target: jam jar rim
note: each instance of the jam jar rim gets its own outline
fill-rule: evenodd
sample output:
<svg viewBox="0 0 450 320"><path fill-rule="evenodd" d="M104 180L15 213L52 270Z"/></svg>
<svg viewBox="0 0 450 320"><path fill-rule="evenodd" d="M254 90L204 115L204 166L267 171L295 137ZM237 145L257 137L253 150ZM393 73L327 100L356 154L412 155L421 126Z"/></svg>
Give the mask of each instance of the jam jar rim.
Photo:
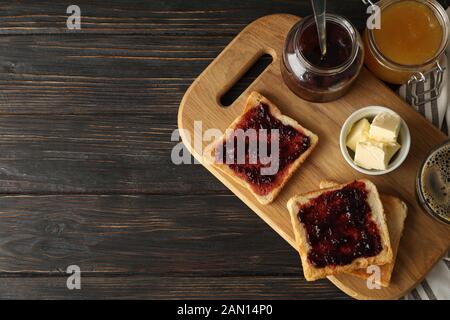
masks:
<svg viewBox="0 0 450 320"><path fill-rule="evenodd" d="M311 15L301 19L293 28L297 28L294 35L294 49L297 59L309 70L317 74L326 75L330 75L337 74L345 70L353 64L359 53L363 48L361 42L360 36L358 32L351 22L344 17L336 14L326 13L326 20L335 23L344 28L350 37L352 44L352 49L351 53L345 62L335 67L331 68L319 67L309 62L299 50L298 39L302 31L303 31L313 23L315 23L314 17Z"/></svg>
<svg viewBox="0 0 450 320"><path fill-rule="evenodd" d="M446 139L431 150L429 152L421 163L417 172L416 181L416 194L419 200L419 204L430 216L439 221L445 224L450 225L450 220L447 220L437 213L435 211L425 200L425 197L422 190L422 182L421 175L422 177L422 172L428 160L435 152L444 147L450 144L450 139Z"/></svg>
<svg viewBox="0 0 450 320"><path fill-rule="evenodd" d="M427 5L433 11L442 28L443 32L440 46L433 57L420 64L400 64L390 59L383 54L378 47L374 38L374 34L373 29L366 28L367 35L369 46L368 50L371 50L375 55L377 59L390 68L410 72L415 72L419 70L422 70L431 64L434 64L445 51L449 41L448 38L449 34L448 30L450 25L448 16L444 8L435 0L425 0L421 1L413 0L409 0ZM405 0L381 0L373 4L380 8L380 13L384 9L391 5L404 1Z"/></svg>

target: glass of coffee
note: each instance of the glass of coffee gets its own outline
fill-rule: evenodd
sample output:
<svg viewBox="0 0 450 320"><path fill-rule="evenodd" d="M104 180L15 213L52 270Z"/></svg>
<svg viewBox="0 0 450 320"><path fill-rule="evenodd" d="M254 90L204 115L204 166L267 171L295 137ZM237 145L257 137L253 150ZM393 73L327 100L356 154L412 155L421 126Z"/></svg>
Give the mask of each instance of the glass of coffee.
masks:
<svg viewBox="0 0 450 320"><path fill-rule="evenodd" d="M431 151L422 164L419 169L417 177L416 186L418 198L421 204L429 214L441 221L450 225L450 140L448 140Z"/></svg>

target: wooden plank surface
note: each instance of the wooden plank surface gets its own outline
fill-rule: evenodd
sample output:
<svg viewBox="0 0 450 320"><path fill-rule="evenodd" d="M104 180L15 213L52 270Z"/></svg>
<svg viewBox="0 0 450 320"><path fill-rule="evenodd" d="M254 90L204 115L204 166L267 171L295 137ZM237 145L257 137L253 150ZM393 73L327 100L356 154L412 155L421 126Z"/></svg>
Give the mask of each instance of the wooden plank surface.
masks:
<svg viewBox="0 0 450 320"><path fill-rule="evenodd" d="M107 34L130 33L144 33L154 35L168 34L215 35L235 35L250 22L261 16L277 12L298 13L307 13L312 12L309 2L305 0L297 1L268 1L248 0L237 2L222 0L204 2L196 0L192 1L174 0L150 1L141 0L130 3L124 0L98 1L81 0L76 3L81 8L83 33L100 33ZM68 5L66 2L57 2L49 0L36 2L31 0L25 0L19 5L5 1L0 7L1 12L0 32L8 34L57 33L72 33L66 27L66 9ZM328 4L328 9L355 18L360 24L364 21L362 17L366 8L357 0L346 0L347 5L333 1Z"/></svg>
<svg viewBox="0 0 450 320"><path fill-rule="evenodd" d="M251 214L233 195L108 195L41 195L0 196L0 270L17 272L58 274L72 264L78 264L84 273L140 273L169 276L173 275L208 276L252 275L257 276L275 274L300 278L297 255L287 244L256 216ZM276 254L277 260L272 259Z"/></svg>
<svg viewBox="0 0 450 320"><path fill-rule="evenodd" d="M180 297L215 298L347 298L328 281L307 284L302 277L295 252L255 216L236 198L199 165L175 166L169 162L170 151L175 143L169 140L171 130L175 128L179 101L191 82L248 23L264 15L283 12L304 16L311 13L309 1L249 0L231 3L225 0L205 1L166 0L162 1L76 1L82 12L82 31L68 31L65 25L67 1L0 1L0 193L13 195L0 196L0 298L175 298ZM72 260L72 256L88 270L83 291L65 290L65 277L57 276ZM348 16L360 30L364 25L364 9L359 0L329 1L330 11ZM165 259L158 259L147 248L155 249ZM184 201L186 214L180 207Z"/></svg>
<svg viewBox="0 0 450 320"><path fill-rule="evenodd" d="M291 222L286 206L289 199L295 195L319 189L319 182L324 179L332 179L336 181L350 181L361 178L368 178L377 185L380 192L395 195L407 203L409 213L396 262L397 271L389 287L378 290L369 289L365 281L339 275L329 279L350 295L361 299L398 299L414 288L449 249L450 245L449 227L429 216L417 201L415 189L415 178L420 165L433 147L442 143L447 137L402 100L364 68L350 91L343 98L327 103L313 103L300 99L281 81L280 61L286 35L299 18L295 16L277 14L261 18L246 27L224 50L196 80L187 91L180 105L178 124L183 131L183 140L197 159L291 245L296 248ZM202 141L202 149L194 147L194 143L185 133L201 135L208 129L225 131L236 117L242 114L245 102L252 91L258 91L271 100L279 107L282 113L288 115L319 136L318 146L309 158L293 176L273 202L266 205L259 203L247 188L224 172L204 159L202 153L212 141ZM363 176L349 166L340 154L339 134L345 120L356 110L369 105L386 106L397 112L407 124L411 133L411 149L407 159L397 170L382 176ZM223 108L218 101L220 96L247 70L262 53L272 54L273 62L229 108ZM201 129L193 127L197 120L203 123Z"/></svg>
<svg viewBox="0 0 450 320"><path fill-rule="evenodd" d="M179 141L171 141L171 135L176 126L172 115L153 107L154 113L145 115L59 115L55 116L23 115L4 115L0 117L0 145L2 151L0 155L0 192L5 193L115 193L165 193L170 194L223 192L225 188L211 177L200 165L174 165L171 160L171 149Z"/></svg>
<svg viewBox="0 0 450 320"><path fill-rule="evenodd" d="M145 35L122 35L108 36L92 34L75 34L63 36L59 35L0 36L0 113L69 114L121 113L126 114L144 113L149 114L162 114L162 124L170 115L173 122L182 95L201 70L205 68L229 40L229 38L205 36L200 38L191 36L185 37L170 36L152 37Z"/></svg>
<svg viewBox="0 0 450 320"><path fill-rule="evenodd" d="M67 290L66 285L67 277L40 277L18 278L14 276L6 278L0 278L0 291L4 292L1 298L18 299L25 297L29 299L171 299L175 298L184 299L209 299L213 297L217 299L264 299L268 300L285 299L350 299L346 296L342 295L337 288L331 286L324 280L315 284L314 290L305 282L298 278L287 277L278 275L273 276L249 277L236 276L220 277L198 277L150 276L128 276L124 275L118 276L103 275L92 277L82 277L81 284L81 290Z"/></svg>

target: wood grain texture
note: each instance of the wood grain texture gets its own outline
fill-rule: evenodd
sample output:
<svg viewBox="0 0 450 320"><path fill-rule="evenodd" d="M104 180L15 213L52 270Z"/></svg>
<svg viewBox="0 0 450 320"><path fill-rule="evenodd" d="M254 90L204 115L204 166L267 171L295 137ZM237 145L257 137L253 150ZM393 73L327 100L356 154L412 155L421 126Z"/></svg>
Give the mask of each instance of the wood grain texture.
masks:
<svg viewBox="0 0 450 320"><path fill-rule="evenodd" d="M154 115L136 116L95 115L91 116L70 115L58 116L12 115L0 117L0 192L8 193L122 193L181 194L185 193L210 194L214 192L224 192L224 186L210 178L209 174L199 164L174 165L171 159L171 149L180 141L171 141L171 135L175 127L173 116L168 115L163 111L154 109Z"/></svg>
<svg viewBox="0 0 450 320"><path fill-rule="evenodd" d="M81 285L81 290L68 290L66 286L67 277L36 277L20 278L16 277L0 278L0 299L19 299L25 297L29 299L158 299L171 299L175 298L184 299L265 299L269 300L286 299L350 299L346 296L341 294L337 288L329 285L325 279L315 284L315 289L311 290L310 286L297 278L280 276L242 277L237 276L225 277L183 277L147 276L143 275L129 276L107 276L97 277L84 276L82 272Z"/></svg>
<svg viewBox="0 0 450 320"><path fill-rule="evenodd" d="M261 16L277 12L286 12L304 16L311 13L309 1L243 1L230 5L229 0L209 1L207 5L200 1L145 1L141 2L113 1L106 3L98 1L85 1L77 2L81 8L84 23L81 31L67 31L65 27L67 3L58 3L54 1L40 1L0 2L0 86L0 114L56 114L137 113L152 113L154 108L163 109L168 114L175 116L180 100L192 81L248 23ZM329 10L346 16L361 29L364 25L364 7L359 0L329 2ZM239 21L230 30L227 21ZM150 23L158 23L164 26L161 30Z"/></svg>
<svg viewBox="0 0 450 320"><path fill-rule="evenodd" d="M114 0L107 3L100 1L79 0L76 4L81 8L82 33L99 33L108 34L129 33L164 34L227 35L234 35L249 23L258 17L272 13L279 12L311 14L312 12L309 1L266 1L250 0L235 2L223 0L210 1L206 4L200 1L165 0L161 1L134 1ZM25 0L19 5L5 1L1 6L0 32L4 34L65 33L75 33L66 29L66 9L69 4L65 2L45 1L37 1ZM330 2L328 6L329 10L350 16L362 26L364 19L365 7L357 0L346 1L351 5L343 6L338 2Z"/></svg>
<svg viewBox="0 0 450 320"><path fill-rule="evenodd" d="M54 35L6 36L0 37L0 113L5 114L118 114L162 114L161 124L169 120L174 125L179 102L183 94L195 78L232 38L206 36L201 38L189 36L184 37L170 36L152 37L144 35L124 35L106 36L91 34L77 34L69 36Z"/></svg>
<svg viewBox="0 0 450 320"><path fill-rule="evenodd" d="M123 33L130 34L143 33L147 34L204 35L234 35L249 23L262 16L274 13L287 13L305 16L313 13L308 0L252 0L238 1L218 0L205 2L197 0L190 1L176 0L148 1L142 0L130 2L125 0L100 1L79 0L75 3L81 8L82 21L82 33L118 34ZM71 31L66 28L66 9L69 4L65 2L57 2L49 0L39 1L26 0L20 1L20 5L13 2L4 1L0 7L2 13L0 23L0 33L7 34L66 33L71 34L79 31ZM366 18L366 6L362 4L360 0L341 0L327 2L327 11L346 16L360 29L364 27ZM448 0L438 0L446 9Z"/></svg>
<svg viewBox="0 0 450 320"><path fill-rule="evenodd" d="M294 251L256 217L249 214L248 208L230 193L225 187L200 166L174 166L168 161L172 145L169 133L175 128L179 102L192 81L248 23L267 14L284 12L305 16L312 13L309 0L184 1L180 0L142 1L113 0L109 1L76 0L82 11L82 31L69 31L66 27L68 1L0 1L0 168L0 192L18 194L0 198L0 270L0 298L189 298L329 298L347 298L344 294L327 281L306 283L297 267L298 260ZM65 278L55 276L72 261L72 255L88 270L84 288L81 292L65 290ZM360 29L364 27L365 9L359 0L342 0L328 2L329 10L346 16ZM177 205L180 199L189 200L186 217ZM147 248L152 248L161 253L163 259L153 259ZM186 261L185 270L180 265L178 255ZM173 274L165 273L165 268L178 271ZM186 193L197 196L178 198Z"/></svg>
<svg viewBox="0 0 450 320"><path fill-rule="evenodd" d="M78 264L83 272L94 273L141 273L165 276L181 275L198 276L223 276L240 275L244 276L281 275L304 278L297 267L298 256L282 239L231 195L186 196L164 195L97 195L65 195L43 196L16 195L18 196L0 196L0 271L5 272L47 273L58 274L72 264Z"/></svg>
<svg viewBox="0 0 450 320"><path fill-rule="evenodd" d="M323 179L332 179L336 181L350 181L358 177L357 172L347 165L340 154L338 136L343 123L352 112L363 106L372 105L380 105L387 106L396 111L407 123L411 132L412 146L408 158L400 168L388 175L370 177L382 193L394 194L407 203L410 213L406 222L404 234L399 250L396 267L399 271L389 287L378 290L369 290L363 280L340 276L331 280L346 292L357 298L365 299L374 298L399 298L413 288L425 275L450 246L449 227L436 221L425 213L416 200L415 191L415 176L420 164L432 147L444 141L446 137L367 71L363 69L351 91L342 98L331 103L315 104L300 99L293 94L280 79L280 59L286 34L298 18L291 15L273 15L259 19L247 27L236 37L199 77L188 90L181 103L178 119L179 127L189 132L194 133L194 121L203 121L203 130L210 128L217 128L223 131L241 112L248 94L254 90L260 92L276 104L285 113L319 136L319 145L273 203L265 206L258 203L248 190L237 183L210 164L203 163L208 169L289 243L295 246L291 223L286 208L287 201L293 195L319 189L319 182ZM220 107L220 97L248 68L262 53L270 53L275 60L227 110ZM189 141L184 140L197 159L201 160L202 156ZM203 147L207 146L209 142L205 140Z"/></svg>

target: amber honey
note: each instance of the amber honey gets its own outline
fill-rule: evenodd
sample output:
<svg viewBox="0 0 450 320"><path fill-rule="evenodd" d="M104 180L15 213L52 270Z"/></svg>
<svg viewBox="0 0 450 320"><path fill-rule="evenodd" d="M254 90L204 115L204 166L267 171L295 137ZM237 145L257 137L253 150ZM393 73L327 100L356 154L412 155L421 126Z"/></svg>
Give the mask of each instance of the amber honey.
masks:
<svg viewBox="0 0 450 320"><path fill-rule="evenodd" d="M381 29L374 29L375 42L380 51L388 58L393 61L400 64L413 65L422 64L432 58L440 48L443 30L434 12L425 4L415 1L402 1L389 6L381 13Z"/></svg>
<svg viewBox="0 0 450 320"><path fill-rule="evenodd" d="M446 40L446 29L445 22L440 16L434 5L440 6L433 1L405 0L401 1L382 1L381 3L388 3L381 8L381 29L366 30L364 42L368 48L365 63L379 78L389 82L400 84L405 83L415 71L424 71L432 65L428 65L437 60L443 48L443 44Z"/></svg>

